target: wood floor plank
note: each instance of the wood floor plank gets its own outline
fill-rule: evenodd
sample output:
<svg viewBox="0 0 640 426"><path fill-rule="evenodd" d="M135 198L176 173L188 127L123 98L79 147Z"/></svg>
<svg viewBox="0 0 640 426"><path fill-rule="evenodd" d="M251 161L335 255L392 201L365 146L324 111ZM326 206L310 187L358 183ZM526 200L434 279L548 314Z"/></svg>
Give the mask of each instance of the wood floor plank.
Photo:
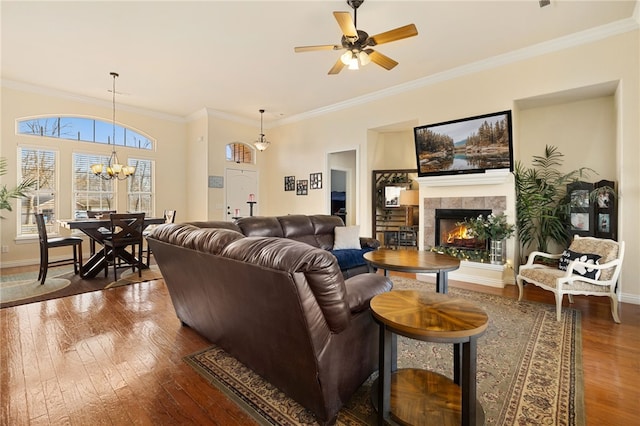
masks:
<svg viewBox="0 0 640 426"><path fill-rule="evenodd" d="M217 389L213 387L184 362L184 356L205 348L210 344L190 328L180 326L163 281L154 281L0 310L0 425L31 424L112 424L161 425L183 424L243 426L256 424L249 416ZM637 378L640 372L640 306L623 304L621 311L622 324L615 324L611 318L609 303L604 298L576 297L574 307L582 312L582 338L587 426L606 424L633 424L637 419L640 394ZM451 281L451 286L517 298L517 288L511 285L503 289ZM532 286L525 286L525 299L554 305L553 295Z"/></svg>

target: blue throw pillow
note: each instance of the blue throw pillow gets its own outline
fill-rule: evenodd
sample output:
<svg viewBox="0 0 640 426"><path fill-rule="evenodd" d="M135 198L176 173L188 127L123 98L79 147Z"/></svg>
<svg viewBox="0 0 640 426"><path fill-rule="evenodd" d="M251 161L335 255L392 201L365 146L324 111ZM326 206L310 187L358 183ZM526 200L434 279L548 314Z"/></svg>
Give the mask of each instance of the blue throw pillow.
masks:
<svg viewBox="0 0 640 426"><path fill-rule="evenodd" d="M568 249L563 251L558 266L560 270L566 271L570 262L576 260L594 265L599 264L600 255L585 253L574 252L574 251ZM602 270L587 267L580 265L573 270L577 274L592 279L598 279Z"/></svg>
<svg viewBox="0 0 640 426"><path fill-rule="evenodd" d="M350 249L334 250L330 251L336 258L341 270L345 270L360 266L366 265L368 263L364 260L363 255L365 253L374 250L373 248L364 248L362 249Z"/></svg>

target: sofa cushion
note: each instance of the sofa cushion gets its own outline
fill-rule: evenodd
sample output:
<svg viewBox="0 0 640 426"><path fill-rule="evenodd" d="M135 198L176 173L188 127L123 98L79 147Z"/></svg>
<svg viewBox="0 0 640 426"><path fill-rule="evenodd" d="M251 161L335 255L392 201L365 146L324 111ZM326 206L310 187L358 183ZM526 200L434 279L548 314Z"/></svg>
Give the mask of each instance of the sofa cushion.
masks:
<svg viewBox="0 0 640 426"><path fill-rule="evenodd" d="M363 257L364 253L374 250L373 248L366 247L368 248L358 249L333 250L329 251L335 256L337 260L341 270L345 270L359 266L362 266L367 264Z"/></svg>
<svg viewBox="0 0 640 426"><path fill-rule="evenodd" d="M252 217L246 217L235 220L235 224L241 229L241 231L246 237L284 237L280 223L276 217L266 217L254 216Z"/></svg>
<svg viewBox="0 0 640 426"><path fill-rule="evenodd" d="M334 243L333 250L356 249L361 249L360 238L359 236L360 232L360 228L358 224L353 226L343 226L334 228Z"/></svg>

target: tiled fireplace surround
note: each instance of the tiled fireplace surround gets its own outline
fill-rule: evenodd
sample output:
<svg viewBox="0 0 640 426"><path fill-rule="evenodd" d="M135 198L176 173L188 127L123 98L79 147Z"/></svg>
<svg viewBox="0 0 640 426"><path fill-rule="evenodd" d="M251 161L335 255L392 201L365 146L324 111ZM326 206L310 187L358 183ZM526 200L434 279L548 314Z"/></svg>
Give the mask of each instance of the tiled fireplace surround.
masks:
<svg viewBox="0 0 640 426"><path fill-rule="evenodd" d="M423 228L421 234L423 239L422 249L428 249L435 245L435 209L485 209L490 210L495 214L505 213L508 211L507 204L507 196L499 195L476 196L482 186L476 186L460 191L450 191L455 195L460 192L473 193L472 196L439 196L429 197L424 195L431 191L422 191L427 188L421 187L422 209L421 221ZM450 279L463 281L495 287L502 287L506 284L514 284L514 272L510 261L505 265L495 265L472 262L462 261L459 269L448 274ZM418 274L417 279L430 280L430 276Z"/></svg>
<svg viewBox="0 0 640 426"><path fill-rule="evenodd" d="M424 204L424 247L426 248L435 246L435 236L436 228L435 213L436 209L483 209L492 210L492 214L497 214L504 213L506 209L506 196L491 196L485 197L479 196L477 197L456 197L434 198L426 198L423 200Z"/></svg>

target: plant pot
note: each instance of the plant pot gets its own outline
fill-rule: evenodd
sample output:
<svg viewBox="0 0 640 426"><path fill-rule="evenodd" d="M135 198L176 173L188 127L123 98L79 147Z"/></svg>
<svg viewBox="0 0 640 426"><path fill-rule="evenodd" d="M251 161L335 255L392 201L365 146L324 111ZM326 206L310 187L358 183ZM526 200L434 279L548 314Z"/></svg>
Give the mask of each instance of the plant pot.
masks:
<svg viewBox="0 0 640 426"><path fill-rule="evenodd" d="M491 264L503 265L506 261L506 240L505 239L501 240L490 240L489 251L489 259Z"/></svg>

